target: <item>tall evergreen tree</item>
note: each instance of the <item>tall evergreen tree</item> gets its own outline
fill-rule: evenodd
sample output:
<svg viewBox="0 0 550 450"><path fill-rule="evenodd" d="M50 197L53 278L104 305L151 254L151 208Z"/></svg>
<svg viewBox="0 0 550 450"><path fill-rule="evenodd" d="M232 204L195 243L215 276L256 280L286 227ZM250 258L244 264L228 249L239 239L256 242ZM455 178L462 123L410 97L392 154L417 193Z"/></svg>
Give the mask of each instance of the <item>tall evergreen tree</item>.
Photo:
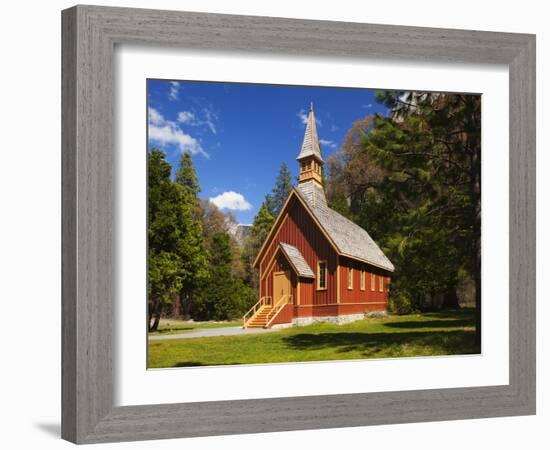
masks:
<svg viewBox="0 0 550 450"><path fill-rule="evenodd" d="M149 152L148 171L148 283L149 327L152 332L156 329L165 306L173 303L176 294L190 295L206 274L206 260L203 243L201 222L196 219L196 199L190 190L170 180L171 167L165 160L165 153L154 149Z"/></svg>
<svg viewBox="0 0 550 450"><path fill-rule="evenodd" d="M196 227L200 228L201 238L197 244L203 253L208 250L202 233L203 219L204 213L199 200L198 195L200 191L200 184L194 166L191 154L188 152L183 152L180 159L180 163L175 178L175 183L180 186L184 193L184 200L193 211L193 221ZM185 284L181 289L179 293L179 298L184 316L188 316L190 312L194 294L200 284L198 280L195 282L190 282ZM206 253L204 253L202 258L206 261Z"/></svg>
<svg viewBox="0 0 550 450"><path fill-rule="evenodd" d="M477 339L480 334L480 200L481 104L479 96L426 93L383 92L378 99L392 111L389 117L371 117L351 129L339 154L329 161L330 174L328 190L329 202L343 213L364 227L382 247L397 267L392 280L392 300L407 308L427 308L442 303L456 307L456 288L460 273L468 272L475 281L476 287Z"/></svg>
<svg viewBox="0 0 550 450"><path fill-rule="evenodd" d="M156 233L160 222L167 222L172 218L166 204L170 189L170 176L171 168L164 158L164 153L153 149L148 155L148 275L147 279L148 301L148 328L152 331L156 330L163 310L167 305L171 305L182 284L181 274L179 272L180 259L170 247L172 241L168 233Z"/></svg>
<svg viewBox="0 0 550 450"><path fill-rule="evenodd" d="M210 255L209 268L209 275L193 308L193 317L202 320L223 320L228 318L226 314L232 295L233 276L231 270L231 263L232 255L229 236L225 233L218 233L213 235L211 244L212 248Z"/></svg>
<svg viewBox="0 0 550 450"><path fill-rule="evenodd" d="M262 204L259 211L255 217L244 246L242 254L243 263L246 275L245 279L250 286L257 291L258 285L258 276L256 271L252 266L253 263L271 228L275 220L274 216L270 210L267 198Z"/></svg>
<svg viewBox="0 0 550 450"><path fill-rule="evenodd" d="M277 217L285 203L293 187L291 174L286 163L282 163L278 175L276 179L274 188L272 189L272 193L269 197L267 206L274 217Z"/></svg>
<svg viewBox="0 0 550 450"><path fill-rule="evenodd" d="M276 209L275 201L272 195L268 193L268 194L265 195L264 199L263 206L265 206L266 211L274 217L276 217L275 213Z"/></svg>
<svg viewBox="0 0 550 450"><path fill-rule="evenodd" d="M240 317L251 305L251 290L246 288L240 279L233 274L232 270L233 250L230 236L226 233L218 233L213 236L209 265L209 275L193 307L193 317L202 320L228 320Z"/></svg>
<svg viewBox="0 0 550 450"><path fill-rule="evenodd" d="M192 194L196 197L200 191L200 187L198 179L193 163L191 154L188 152L183 152L183 153L180 159L180 165L176 173L176 177L175 179L177 183L189 189Z"/></svg>
<svg viewBox="0 0 550 450"><path fill-rule="evenodd" d="M207 251L212 254L213 248L213 240L214 236L220 233L224 233L229 235L231 239L231 245L233 250L232 269L233 273L240 278L244 278L244 270L241 258L241 250L240 245L231 230L238 226L236 218L230 213L224 213L214 204L208 200L201 200L200 203L202 211L202 215L203 235Z"/></svg>
<svg viewBox="0 0 550 450"><path fill-rule="evenodd" d="M376 134L372 136L370 151L386 170L402 171L413 191L408 199L417 198L419 192L424 202L409 210L425 220L430 220L434 229L445 229L449 231L445 239L451 258L467 270L473 277L475 284L476 316L476 338L479 344L481 333L481 97L473 95L457 95L437 93L415 93L388 92L379 94L379 99L393 110L392 119L379 121ZM456 264L453 273L447 279L447 287L442 289L445 300L453 302L457 297L453 293L457 281ZM384 142L389 136L395 137L393 148ZM413 167L408 172L406 167Z"/></svg>

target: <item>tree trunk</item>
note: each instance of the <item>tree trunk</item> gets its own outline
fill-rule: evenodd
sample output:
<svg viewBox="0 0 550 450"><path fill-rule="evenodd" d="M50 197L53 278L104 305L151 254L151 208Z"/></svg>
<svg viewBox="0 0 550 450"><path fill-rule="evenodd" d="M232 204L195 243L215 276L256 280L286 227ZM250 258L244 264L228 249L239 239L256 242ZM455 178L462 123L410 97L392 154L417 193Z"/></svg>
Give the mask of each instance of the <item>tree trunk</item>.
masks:
<svg viewBox="0 0 550 450"><path fill-rule="evenodd" d="M181 291L179 297L181 305L181 308L182 314L185 319L189 319L192 303L191 295L187 292Z"/></svg>
<svg viewBox="0 0 550 450"><path fill-rule="evenodd" d="M446 309L456 309L460 308L458 297L456 289L456 286L449 286L444 294L442 307Z"/></svg>
<svg viewBox="0 0 550 450"><path fill-rule="evenodd" d="M149 332L152 332L157 331L159 325L161 314L161 307L162 306L158 305L157 306L154 310L150 312L149 317ZM151 322L152 319L152 324Z"/></svg>
<svg viewBox="0 0 550 450"><path fill-rule="evenodd" d="M180 295L179 294L175 294L173 295L172 306L172 313L174 317L178 318L183 316L182 307L182 303L180 299Z"/></svg>

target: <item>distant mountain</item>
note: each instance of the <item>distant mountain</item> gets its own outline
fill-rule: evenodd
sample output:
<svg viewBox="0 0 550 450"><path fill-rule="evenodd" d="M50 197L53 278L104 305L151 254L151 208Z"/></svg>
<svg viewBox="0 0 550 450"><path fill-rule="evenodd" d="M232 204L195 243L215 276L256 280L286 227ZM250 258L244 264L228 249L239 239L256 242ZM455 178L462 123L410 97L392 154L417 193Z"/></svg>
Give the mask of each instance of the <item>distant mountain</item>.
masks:
<svg viewBox="0 0 550 450"><path fill-rule="evenodd" d="M252 224L239 224L231 223L228 227L229 232L234 238L238 244L242 247L250 231Z"/></svg>

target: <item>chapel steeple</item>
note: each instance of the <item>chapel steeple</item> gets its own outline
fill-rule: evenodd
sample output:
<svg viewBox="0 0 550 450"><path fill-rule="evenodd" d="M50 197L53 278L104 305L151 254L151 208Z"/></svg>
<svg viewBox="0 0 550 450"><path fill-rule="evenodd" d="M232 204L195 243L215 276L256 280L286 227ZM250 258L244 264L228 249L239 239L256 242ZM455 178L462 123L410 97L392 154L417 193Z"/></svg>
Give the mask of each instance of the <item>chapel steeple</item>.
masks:
<svg viewBox="0 0 550 450"><path fill-rule="evenodd" d="M313 180L321 185L322 183L322 167L324 163L322 156L317 133L315 117L313 107L313 103L311 103L303 141L301 149L297 159L300 165L299 185Z"/></svg>

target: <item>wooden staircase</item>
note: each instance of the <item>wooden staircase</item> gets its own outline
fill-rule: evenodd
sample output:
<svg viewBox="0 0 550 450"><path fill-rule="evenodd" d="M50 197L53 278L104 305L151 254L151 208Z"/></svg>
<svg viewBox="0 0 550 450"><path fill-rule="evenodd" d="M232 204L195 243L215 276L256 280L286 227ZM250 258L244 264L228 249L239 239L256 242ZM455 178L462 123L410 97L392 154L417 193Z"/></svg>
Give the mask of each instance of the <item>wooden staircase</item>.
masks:
<svg viewBox="0 0 550 450"><path fill-rule="evenodd" d="M273 309L271 305L265 305L260 308L252 317L246 324L246 328L265 328L270 318L270 314Z"/></svg>
<svg viewBox="0 0 550 450"><path fill-rule="evenodd" d="M292 295L283 295L273 306L273 302L270 296L262 297L243 317L243 328L269 328L276 317L285 305L292 302Z"/></svg>

